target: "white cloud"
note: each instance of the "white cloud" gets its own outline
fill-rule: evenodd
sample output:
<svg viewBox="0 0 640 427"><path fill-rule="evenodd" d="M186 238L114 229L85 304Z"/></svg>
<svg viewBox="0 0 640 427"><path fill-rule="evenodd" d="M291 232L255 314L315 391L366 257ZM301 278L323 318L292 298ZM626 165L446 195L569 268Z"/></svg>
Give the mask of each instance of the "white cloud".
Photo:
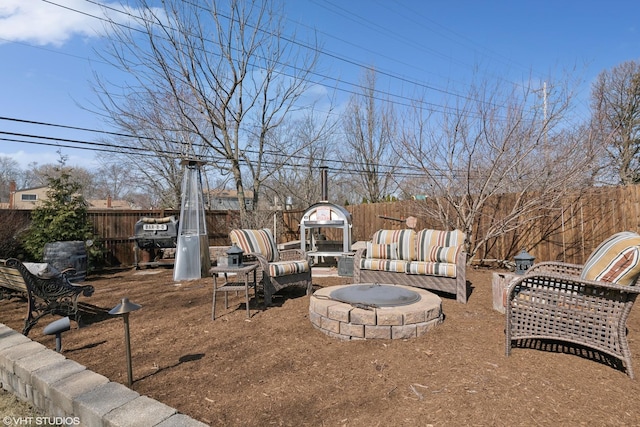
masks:
<svg viewBox="0 0 640 427"><path fill-rule="evenodd" d="M18 150L10 152L4 152L0 151L0 157L7 157L17 162L20 169L25 170L29 169L29 164L34 163L41 165L50 164L57 165L60 159L60 155L54 147L50 149L37 149L33 151ZM68 166L74 166L81 167L92 170L98 167L98 164L93 153L85 150L79 150L63 149L62 153L66 158L65 164Z"/></svg>
<svg viewBox="0 0 640 427"><path fill-rule="evenodd" d="M100 2L102 5L82 0L54 0L50 3L40 0L0 0L0 43L17 41L30 43L42 46L46 45L61 46L74 36L95 37L105 34L105 22L101 19L107 16L117 22L127 22L131 25L132 17L128 14L136 14L136 9L126 8L125 14L114 11L113 9L122 9L119 3ZM157 9L155 13L161 13Z"/></svg>

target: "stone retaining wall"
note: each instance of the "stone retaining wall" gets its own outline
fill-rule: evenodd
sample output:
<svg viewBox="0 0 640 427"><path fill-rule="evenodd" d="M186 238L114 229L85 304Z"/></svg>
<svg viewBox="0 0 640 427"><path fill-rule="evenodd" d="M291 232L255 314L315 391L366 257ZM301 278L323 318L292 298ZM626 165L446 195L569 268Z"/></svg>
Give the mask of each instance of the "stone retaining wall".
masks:
<svg viewBox="0 0 640 427"><path fill-rule="evenodd" d="M11 329L0 323L0 381L2 388L45 413L49 417L58 417L64 421L63 425L74 425L90 427L110 427L123 426L202 427L206 425L187 416L166 405L138 393L123 385L91 371L81 365Z"/></svg>

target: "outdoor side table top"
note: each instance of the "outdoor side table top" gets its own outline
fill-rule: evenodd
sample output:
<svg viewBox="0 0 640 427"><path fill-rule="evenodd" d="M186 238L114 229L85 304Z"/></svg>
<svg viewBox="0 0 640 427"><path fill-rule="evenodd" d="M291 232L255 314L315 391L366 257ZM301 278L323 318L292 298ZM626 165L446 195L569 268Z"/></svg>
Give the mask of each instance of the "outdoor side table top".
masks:
<svg viewBox="0 0 640 427"><path fill-rule="evenodd" d="M256 295L255 287L256 285L256 271L258 267L257 263L247 264L239 267L227 266L219 266L211 267L209 272L213 277L214 282L213 285L212 310L212 320L215 320L215 310L216 294L219 292L223 292L225 296L225 308L228 308L228 292L234 292L244 291L245 295L245 299L247 318L250 318L249 301L249 274L253 272L253 277L254 295ZM240 281L243 275L244 277L244 284L237 282L229 282L227 275L230 273L235 273ZM217 285L218 274L224 274L225 278L224 282L219 288Z"/></svg>

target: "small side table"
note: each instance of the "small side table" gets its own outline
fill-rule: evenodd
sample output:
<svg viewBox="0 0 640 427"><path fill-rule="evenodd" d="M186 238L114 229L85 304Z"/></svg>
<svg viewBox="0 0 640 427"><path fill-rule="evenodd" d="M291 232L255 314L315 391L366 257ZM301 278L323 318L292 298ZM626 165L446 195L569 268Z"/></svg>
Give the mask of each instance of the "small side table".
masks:
<svg viewBox="0 0 640 427"><path fill-rule="evenodd" d="M513 273L493 273L492 282L493 308L505 315L506 307L507 289L509 284L514 280L521 276L517 275Z"/></svg>
<svg viewBox="0 0 640 427"><path fill-rule="evenodd" d="M247 264L240 267L218 266L210 268L209 272L213 277L214 282L213 287L212 312L212 320L215 320L215 312L216 294L223 291L225 299L225 309L228 308L228 292L235 292L244 291L245 295L247 318L250 318L249 299L249 274L253 272L253 280L252 284L254 288L254 296L256 296L256 271L259 264ZM228 282L228 273L235 273L239 281L244 275L244 285L239 282ZM217 278L220 273L224 274L225 281L219 288L217 285Z"/></svg>

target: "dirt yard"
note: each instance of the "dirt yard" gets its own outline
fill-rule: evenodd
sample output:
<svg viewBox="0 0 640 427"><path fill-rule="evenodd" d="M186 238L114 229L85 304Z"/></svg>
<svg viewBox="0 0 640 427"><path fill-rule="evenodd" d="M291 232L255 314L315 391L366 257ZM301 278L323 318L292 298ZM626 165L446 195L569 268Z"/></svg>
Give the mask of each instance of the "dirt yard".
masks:
<svg viewBox="0 0 640 427"><path fill-rule="evenodd" d="M405 340L338 341L314 329L308 319L309 299L302 290L292 290L273 300L275 305L264 311L252 298L250 319L246 319L244 297L231 296L228 311L219 297L215 321L211 320L212 278L174 284L170 268L119 271L92 277L87 281L96 287L95 295L82 301L93 306L85 327L64 333L62 354L113 380L127 384L123 320L104 314L126 297L143 307L130 315L134 383L132 388L212 426L441 426L594 425L603 426L640 425L640 410L636 398L640 393L640 380L631 380L621 369L608 363L606 357L566 346L543 346L538 350L516 348L507 359L504 347L504 315L492 309L491 270L467 270L472 292L466 306L443 295L444 322L421 338ZM637 304L627 325L635 372L640 372L640 309ZM0 301L0 321L20 331L25 308L19 301ZM29 337L55 349L55 338L42 335L42 327L54 318L45 318L32 331ZM350 277L316 277L313 288L349 283Z"/></svg>

